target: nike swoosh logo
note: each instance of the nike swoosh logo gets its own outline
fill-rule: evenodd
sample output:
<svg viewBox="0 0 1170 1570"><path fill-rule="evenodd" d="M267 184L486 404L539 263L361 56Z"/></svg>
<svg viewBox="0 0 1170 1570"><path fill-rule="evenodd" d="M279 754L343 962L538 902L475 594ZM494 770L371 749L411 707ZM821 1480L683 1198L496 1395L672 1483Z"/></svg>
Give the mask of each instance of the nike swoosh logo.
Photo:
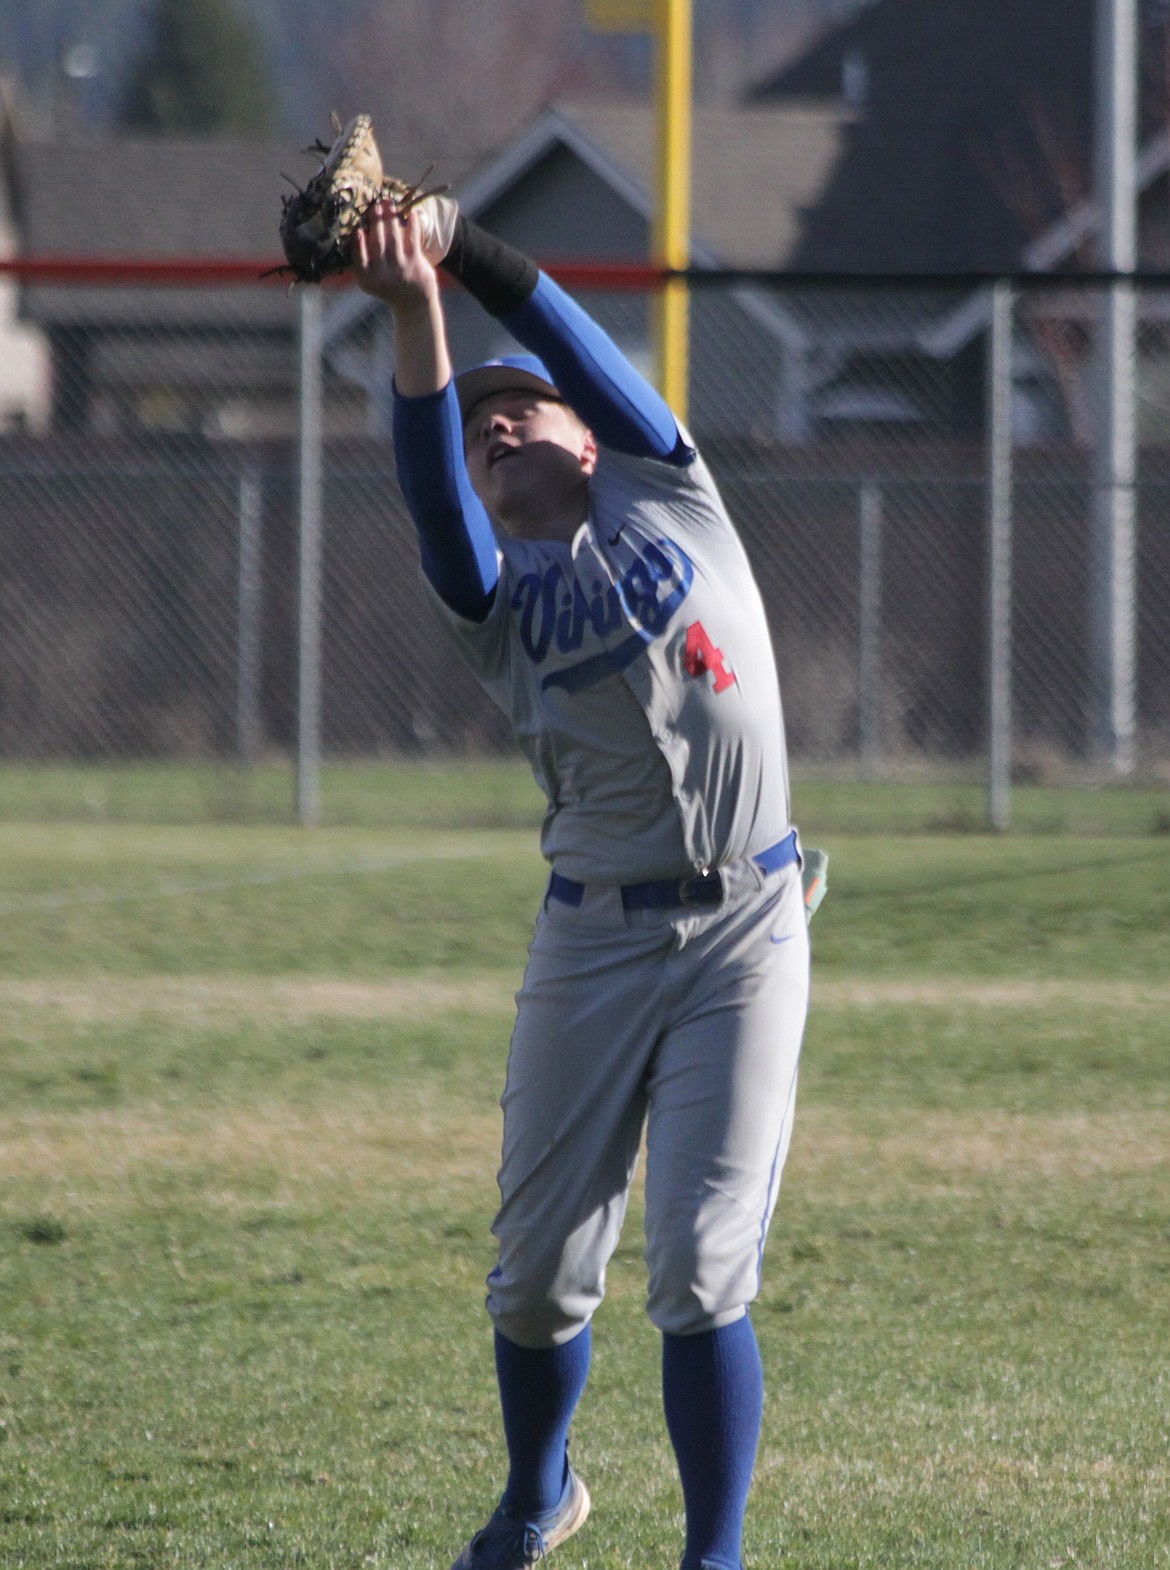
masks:
<svg viewBox="0 0 1170 1570"><path fill-rule="evenodd" d="M623 523L612 536L607 536L608 542L611 546L615 545L619 542L625 526Z"/></svg>
<svg viewBox="0 0 1170 1570"><path fill-rule="evenodd" d="M771 936L770 940L772 944L781 944L789 940L794 935L790 934L786 934L782 936Z"/></svg>

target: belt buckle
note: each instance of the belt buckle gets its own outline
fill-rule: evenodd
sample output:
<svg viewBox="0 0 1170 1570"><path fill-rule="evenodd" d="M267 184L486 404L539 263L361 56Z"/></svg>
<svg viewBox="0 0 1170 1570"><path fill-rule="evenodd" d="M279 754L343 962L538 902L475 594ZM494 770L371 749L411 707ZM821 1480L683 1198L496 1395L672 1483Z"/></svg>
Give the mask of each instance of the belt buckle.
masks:
<svg viewBox="0 0 1170 1570"><path fill-rule="evenodd" d="M719 903L722 897L722 880L718 869L707 869L693 877L680 882L678 886L678 896L680 904L685 907L705 906Z"/></svg>

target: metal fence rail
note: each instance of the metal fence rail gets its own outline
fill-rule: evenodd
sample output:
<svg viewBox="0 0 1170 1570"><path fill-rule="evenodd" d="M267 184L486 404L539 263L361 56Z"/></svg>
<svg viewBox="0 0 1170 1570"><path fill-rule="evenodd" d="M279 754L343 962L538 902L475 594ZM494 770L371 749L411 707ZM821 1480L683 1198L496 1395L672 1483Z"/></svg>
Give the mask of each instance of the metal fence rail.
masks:
<svg viewBox="0 0 1170 1570"><path fill-rule="evenodd" d="M510 750L508 727L464 669L418 592L415 540L398 495L386 421L390 349L383 312L351 288L265 299L258 320L249 319L246 289L205 284L188 268L171 288L106 276L79 284L38 279L25 287L19 331L41 335L39 370L8 408L0 446L0 756L10 759L289 758L302 818L318 814L318 758ZM1102 489L1093 446L1094 347L1100 287L1064 278L1047 290L953 284L795 288L741 277L693 291L691 424L741 530L771 617L794 759L890 776L958 765L987 770L991 821L1007 823L1009 773L1112 771L1098 729L1095 523ZM1133 770L1149 771L1170 761L1170 296L1140 290L1133 394L1140 440L1134 502ZM581 296L635 359L646 355L647 301L623 283L620 292L590 287ZM455 296L450 310L456 359L463 364L509 345Z"/></svg>

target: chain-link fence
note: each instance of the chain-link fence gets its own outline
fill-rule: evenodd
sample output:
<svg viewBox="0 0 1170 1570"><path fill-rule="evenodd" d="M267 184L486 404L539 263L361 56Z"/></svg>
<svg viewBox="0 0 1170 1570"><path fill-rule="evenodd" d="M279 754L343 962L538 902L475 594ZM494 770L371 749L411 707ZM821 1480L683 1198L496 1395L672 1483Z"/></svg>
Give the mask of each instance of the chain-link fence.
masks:
<svg viewBox="0 0 1170 1570"><path fill-rule="evenodd" d="M465 670L417 591L414 534L400 502L387 430L392 352L385 313L355 289L196 288L26 284L0 331L21 337L23 378L5 382L0 466L0 757L11 759L267 758L362 757L512 750L508 728ZM1051 777L1118 765L1102 742L1099 643L1129 639L1133 735L1123 767L1148 774L1170 761L1170 293L1139 291L1135 343L1137 467L1125 491L1133 521L1131 561L1123 528L1110 627L1100 617L1103 472L1098 449L1100 285L1071 280L1014 291L1008 354L993 355L993 289L944 283L793 285L738 276L692 288L690 426L719 480L753 562L772 621L794 761L893 776L985 763L995 659L1008 671L1010 758L1018 774ZM649 296L592 285L577 292L638 364L649 365ZM450 293L454 358L463 364L512 347L499 327ZM1006 482L1010 617L993 619L995 475ZM1006 393L1006 443L992 441L995 387Z"/></svg>

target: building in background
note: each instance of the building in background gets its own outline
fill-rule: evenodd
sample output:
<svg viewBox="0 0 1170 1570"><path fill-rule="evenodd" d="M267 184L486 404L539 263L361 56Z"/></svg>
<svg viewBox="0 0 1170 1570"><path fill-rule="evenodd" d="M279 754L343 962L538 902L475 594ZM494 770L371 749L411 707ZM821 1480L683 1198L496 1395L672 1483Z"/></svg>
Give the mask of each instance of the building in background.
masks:
<svg viewBox="0 0 1170 1570"><path fill-rule="evenodd" d="M791 263L801 269L836 272L947 272L1075 269L1081 259L1077 245L1054 248L1044 243L1084 202L1091 190L1096 0L872 0L754 85L744 101L757 106L846 105L854 110L840 160L818 203L810 209ZM1168 12L1165 0L1140 0L1139 141L1149 147L1165 134L1170 113L1167 79ZM1140 266L1164 269L1170 261L1166 193L1147 177L1141 211Z"/></svg>
<svg viewBox="0 0 1170 1570"><path fill-rule="evenodd" d="M654 198L652 112L643 103L558 104L485 162L456 191L463 209L484 227L554 269L556 263L649 262ZM848 112L836 106L797 106L774 109L698 108L694 121L693 260L696 266L723 269L781 269L798 241L803 207L817 199L839 157ZM775 289L745 285L694 291L690 315L692 360L704 368L693 386L690 419L706 437L757 435L764 440L800 440L806 433L805 370L811 346ZM646 294L577 287L583 301L635 363L648 372L651 366L650 301ZM506 333L454 293L447 313L456 364L474 363L514 347ZM371 301L359 295L330 308L326 333L337 346L359 324L382 315ZM370 352L367 384L373 398L388 391L377 354ZM360 361L349 358L352 373L362 377Z"/></svg>
<svg viewBox="0 0 1170 1570"><path fill-rule="evenodd" d="M955 275L990 269L1074 272L1091 249L1094 213L1087 198L1094 0L875 0L821 31L800 53L753 85L740 107L699 107L694 122L693 260L698 267L858 275L933 272L941 281L929 290L696 286L692 296L693 424L707 436L748 435L765 442L800 443L849 430L964 439L983 427L985 300ZM223 438L289 434L296 420L296 300L280 289L123 289L37 286L22 290L16 346L48 345L53 429L181 431ZM276 227L285 174L302 180L313 164L295 146L157 137L62 139L9 137L9 188L20 195L18 244L25 255L277 259ZM544 111L460 178L455 189L468 213L545 263L647 260L654 195L652 114L645 101L568 101ZM1082 389L1090 336L1083 294L1078 305L1047 297L1019 348L1014 406L1016 437L1025 443L1084 438ZM334 408L373 435L386 432L392 356L387 327L365 296L329 292L325 326ZM1170 144L1161 89L1166 7L1147 7L1142 214L1143 261L1159 267L1170 253ZM1170 441L1170 364L1158 295L1143 302L1141 421L1146 441ZM650 364L649 308L645 296L590 293L587 301L637 364ZM503 347L503 340L455 298L451 315L456 360L472 361ZM30 423L44 420L43 375L39 401L28 402ZM396 147L413 174L421 153Z"/></svg>
<svg viewBox="0 0 1170 1570"><path fill-rule="evenodd" d="M0 273L0 431L28 431L41 434L48 427L50 400L50 363L45 335L37 328L20 321L20 289L13 277ZM16 169L17 133L13 83L0 72L0 260L8 260L19 254L21 242L18 207L19 191Z"/></svg>
<svg viewBox="0 0 1170 1570"><path fill-rule="evenodd" d="M52 428L110 435L149 430L216 436L286 434L295 397L295 306L281 287L125 287L80 283L27 284L21 291L21 316L46 342L52 365ZM261 143L102 135L76 141L29 139L18 143L14 161L20 196L20 250L28 256L106 261L278 259L276 237L283 169L303 174L287 148Z"/></svg>
<svg viewBox="0 0 1170 1570"><path fill-rule="evenodd" d="M1073 273L1095 265L1096 210L1091 200L1096 0L874 0L835 23L749 91L746 101L757 106L843 106L852 110L839 159L817 202L809 207L789 264L795 269L845 274ZM853 419L874 403L873 384L900 358L905 392L885 405L886 419L921 425L923 395L936 403L939 389L949 389L957 429L981 413L984 303L966 293L948 314L909 299L852 344L829 323L820 340L839 362L822 395L821 414ZM1027 327L1018 347L1014 423L1018 441L1088 440L1086 387L1094 305L1086 292L1025 302ZM1167 65L1168 9L1163 0L1140 0L1139 266L1160 271L1170 263L1170 227ZM1163 391L1170 382L1164 296L1151 292L1142 301L1139 421L1144 441L1170 443L1170 411Z"/></svg>

